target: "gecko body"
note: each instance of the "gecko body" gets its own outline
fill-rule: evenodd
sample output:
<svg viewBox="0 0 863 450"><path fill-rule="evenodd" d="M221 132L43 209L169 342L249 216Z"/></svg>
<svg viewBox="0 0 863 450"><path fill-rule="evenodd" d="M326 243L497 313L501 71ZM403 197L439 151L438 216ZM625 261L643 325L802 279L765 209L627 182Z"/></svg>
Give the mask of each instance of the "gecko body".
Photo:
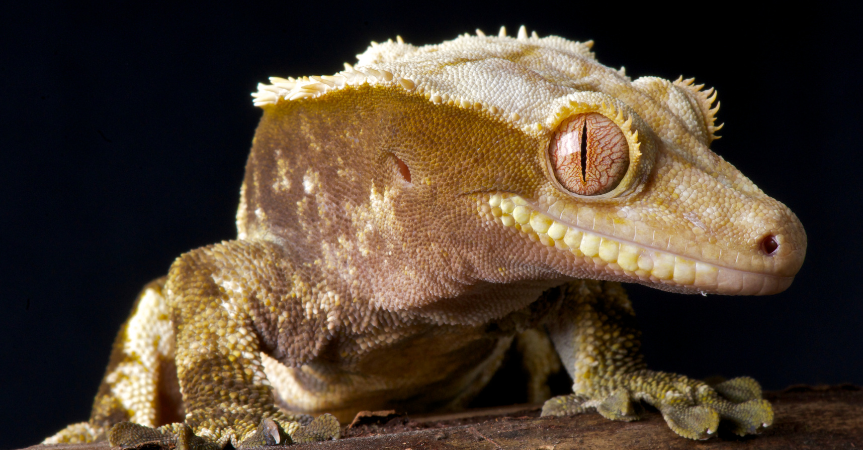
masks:
<svg viewBox="0 0 863 450"><path fill-rule="evenodd" d="M241 190L236 239L193 250L177 258L166 276L147 284L118 337L89 421L71 425L45 442L75 442L105 439L126 448L155 442L189 448L249 447L338 437L339 425L361 410L394 409L414 412L463 408L490 379L513 341L524 350L531 377L531 400L545 400L544 415L572 414L594 408L610 420L636 420L642 400L658 408L674 432L691 439L711 437L723 419L739 434L754 434L773 423L773 412L754 379L738 378L713 386L680 375L648 370L641 356L632 307L620 282L634 282L673 292L764 296L787 289L802 264L807 236L795 215L708 148L717 133L715 93L686 79L636 78L598 63L588 43L528 34L523 27L516 36L467 36L420 48L398 40L372 45L355 64L332 76L273 78L252 96L262 112ZM573 393L549 399L542 382L561 365L573 378Z"/></svg>

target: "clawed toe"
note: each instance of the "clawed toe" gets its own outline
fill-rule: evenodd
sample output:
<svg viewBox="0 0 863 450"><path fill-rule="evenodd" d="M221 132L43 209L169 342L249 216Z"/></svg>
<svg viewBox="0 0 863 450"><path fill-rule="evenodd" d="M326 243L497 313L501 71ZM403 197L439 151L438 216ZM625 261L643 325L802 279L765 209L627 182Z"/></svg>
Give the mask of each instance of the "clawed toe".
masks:
<svg viewBox="0 0 863 450"><path fill-rule="evenodd" d="M617 389L601 400L591 400L583 396L574 394L555 397L545 402L542 411L542 416L562 416L582 413L591 408L595 407L598 412L608 419L622 421L633 421L639 419L643 411L640 402L634 402L626 389Z"/></svg>
<svg viewBox="0 0 863 450"><path fill-rule="evenodd" d="M676 406L664 406L660 408L661 413L669 426L673 431L681 436L691 439L703 440L714 436L718 428L720 417L717 411L707 406Z"/></svg>
<svg viewBox="0 0 863 450"><path fill-rule="evenodd" d="M574 394L566 395L554 397L546 401L543 405L541 416L562 416L578 414L585 412L590 407L585 404L587 400L585 397Z"/></svg>
<svg viewBox="0 0 863 450"><path fill-rule="evenodd" d="M761 399L747 401L735 405L726 413L722 414L723 419L731 422L732 426L731 431L738 435L743 436L749 434L757 434L772 425L774 417L772 407L768 401Z"/></svg>
<svg viewBox="0 0 863 450"><path fill-rule="evenodd" d="M255 432L250 436L241 442L239 446L242 449L277 445L291 442L290 438L273 419L265 418L261 422Z"/></svg>
<svg viewBox="0 0 863 450"><path fill-rule="evenodd" d="M761 399L762 395L762 391L759 383L752 378L748 377L739 377L711 386L716 392L730 401L736 403L742 403L750 400Z"/></svg>
<svg viewBox="0 0 863 450"><path fill-rule="evenodd" d="M641 406L639 402L633 402L628 392L624 389L617 389L597 405L597 411L606 418L619 421L631 421L638 420L641 414L642 410Z"/></svg>

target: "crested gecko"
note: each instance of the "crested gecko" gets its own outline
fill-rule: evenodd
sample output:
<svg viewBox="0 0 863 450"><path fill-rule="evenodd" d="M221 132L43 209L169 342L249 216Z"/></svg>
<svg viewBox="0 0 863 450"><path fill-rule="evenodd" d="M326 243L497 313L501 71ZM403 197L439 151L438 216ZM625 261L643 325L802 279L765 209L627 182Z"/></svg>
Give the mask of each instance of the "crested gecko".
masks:
<svg viewBox="0 0 863 450"><path fill-rule="evenodd" d="M681 375L648 370L642 358L634 313L620 282L634 282L673 292L701 294L768 295L786 290L802 264L806 248L806 234L797 217L709 148L717 133L715 92L687 79L636 78L598 63L591 43L528 34L523 26L515 36L465 35L440 44L417 47L398 39L370 46L353 65L332 76L272 78L252 95L263 112L249 155L236 221L238 238L187 252L173 263L167 275L145 285L117 338L88 422L69 425L44 443L108 441L126 449L157 443L197 449L259 446L338 438L339 424L361 410L394 409L414 412L463 408L487 383L514 342L524 350L533 401L544 401L543 415L577 414L592 408L611 420L637 420L641 401L657 407L673 431L691 440L713 437L721 420L741 435L757 433L772 424L773 413L757 382L746 376L711 385ZM543 381L562 365L573 379L572 394L550 398Z"/></svg>

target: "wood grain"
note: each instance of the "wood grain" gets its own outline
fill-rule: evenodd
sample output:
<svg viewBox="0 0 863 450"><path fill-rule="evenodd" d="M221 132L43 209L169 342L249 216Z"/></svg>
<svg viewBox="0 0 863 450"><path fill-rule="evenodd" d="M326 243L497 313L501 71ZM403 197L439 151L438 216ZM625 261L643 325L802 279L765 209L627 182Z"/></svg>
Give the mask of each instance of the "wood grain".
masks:
<svg viewBox="0 0 863 450"><path fill-rule="evenodd" d="M456 414L409 417L395 414L382 414L377 423L373 412L343 431L346 438L335 441L291 446L292 450L315 449L321 450L342 449L536 449L550 450L579 449L812 449L863 449L863 388L848 385L818 387L798 386L764 396L773 403L776 419L774 425L761 435L741 438L720 429L719 437L706 441L690 441L676 435L667 427L659 412L650 411L643 420L629 423L609 421L594 413L562 418L540 418L538 407L528 405L468 411ZM105 450L110 448L106 443L28 447L29 450Z"/></svg>

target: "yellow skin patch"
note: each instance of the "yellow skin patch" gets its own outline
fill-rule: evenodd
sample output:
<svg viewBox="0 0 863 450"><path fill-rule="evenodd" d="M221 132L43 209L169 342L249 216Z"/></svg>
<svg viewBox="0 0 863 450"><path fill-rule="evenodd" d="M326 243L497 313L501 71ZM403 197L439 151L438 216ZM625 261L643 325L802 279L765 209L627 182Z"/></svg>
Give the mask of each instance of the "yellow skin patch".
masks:
<svg viewBox="0 0 863 450"><path fill-rule="evenodd" d="M750 295L772 294L786 289L804 261L806 235L795 215L708 148L715 135L715 93L684 79L630 78L597 62L588 44L529 34L522 27L516 37L465 36L420 48L397 40L371 46L354 65L332 76L273 78L252 96L264 112L253 142L237 214L238 239L193 250L176 259L167 277L150 284L118 339L89 422L71 425L45 442L108 440L120 448L162 443L187 448L249 447L338 437L338 422L361 410L396 409L415 412L463 407L489 380L512 342L525 353L532 400L546 399L545 378L561 366L573 377L573 394L548 400L543 410L548 416L581 412L591 407L613 420L636 420L641 400L659 408L673 431L692 440L711 437L723 419L739 434L754 434L773 423L772 410L754 379L738 378L712 387L679 375L647 370L642 358L632 308L619 282L634 282L675 292Z"/></svg>

